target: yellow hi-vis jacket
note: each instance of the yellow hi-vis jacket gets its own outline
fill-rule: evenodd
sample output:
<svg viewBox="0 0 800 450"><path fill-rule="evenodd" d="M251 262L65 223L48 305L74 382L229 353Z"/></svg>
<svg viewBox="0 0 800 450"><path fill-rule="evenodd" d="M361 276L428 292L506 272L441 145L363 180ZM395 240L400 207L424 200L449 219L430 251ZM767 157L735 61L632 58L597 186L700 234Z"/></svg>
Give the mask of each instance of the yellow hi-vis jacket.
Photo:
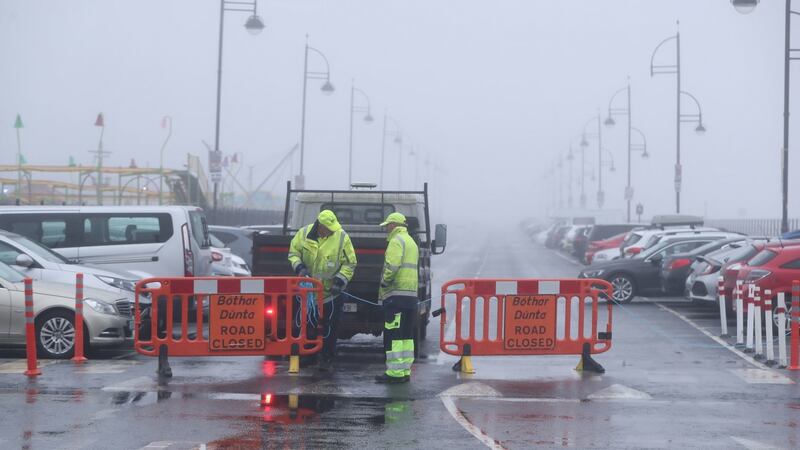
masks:
<svg viewBox="0 0 800 450"><path fill-rule="evenodd" d="M301 263L305 265L311 277L319 280L323 283L325 302L333 300L330 291L334 278L340 278L346 286L352 278L357 264L355 252L350 238L344 230L339 230L324 238L320 236L317 240L306 237L314 224L301 228L292 239L289 250L288 259L294 270Z"/></svg>
<svg viewBox="0 0 800 450"><path fill-rule="evenodd" d="M408 232L406 227L398 226L387 237L388 244L385 254L385 259L379 294L379 299L384 300L392 296L401 296L417 298L418 294L418 265L419 253L418 246Z"/></svg>

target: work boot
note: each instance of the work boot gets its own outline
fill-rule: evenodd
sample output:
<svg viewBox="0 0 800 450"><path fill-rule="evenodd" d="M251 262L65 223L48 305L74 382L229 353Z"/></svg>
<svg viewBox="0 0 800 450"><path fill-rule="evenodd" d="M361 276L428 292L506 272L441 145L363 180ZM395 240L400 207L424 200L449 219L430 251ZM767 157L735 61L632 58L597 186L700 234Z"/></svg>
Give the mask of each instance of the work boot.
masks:
<svg viewBox="0 0 800 450"><path fill-rule="evenodd" d="M410 381L410 376L397 377L393 377L388 375L384 373L375 377L375 382L381 384L398 384L405 383Z"/></svg>

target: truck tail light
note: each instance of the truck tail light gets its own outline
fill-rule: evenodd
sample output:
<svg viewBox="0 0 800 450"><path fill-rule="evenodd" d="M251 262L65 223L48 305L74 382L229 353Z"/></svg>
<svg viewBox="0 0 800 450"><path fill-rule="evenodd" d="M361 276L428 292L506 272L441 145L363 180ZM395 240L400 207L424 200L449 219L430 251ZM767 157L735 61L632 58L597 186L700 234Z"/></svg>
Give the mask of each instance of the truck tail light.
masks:
<svg viewBox="0 0 800 450"><path fill-rule="evenodd" d="M214 251L213 250L211 255L212 257L212 261L217 262L219 262L223 260L223 256L220 252Z"/></svg>

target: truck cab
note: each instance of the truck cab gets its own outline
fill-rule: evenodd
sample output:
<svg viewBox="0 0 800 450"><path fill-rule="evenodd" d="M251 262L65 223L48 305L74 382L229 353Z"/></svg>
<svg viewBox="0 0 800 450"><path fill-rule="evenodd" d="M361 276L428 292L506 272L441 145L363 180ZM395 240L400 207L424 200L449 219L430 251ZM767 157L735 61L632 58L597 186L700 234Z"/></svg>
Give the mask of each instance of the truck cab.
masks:
<svg viewBox="0 0 800 450"><path fill-rule="evenodd" d="M378 226L389 213L399 212L406 216L409 233L419 245L419 305L418 338L425 339L431 308L431 256L444 252L446 245L446 225L437 225L433 231L430 226L427 182L422 191L374 191L374 185L355 185L352 190L294 190L288 182L283 228L279 233L258 232L254 235L253 262L253 275L258 276L283 276L294 275L288 260L289 245L294 234L302 227L313 223L322 210L329 209L334 212L353 243L358 262L354 276L345 291L354 297L343 295L338 301L342 302L342 314L339 326L339 338L346 339L360 333L378 336L383 332L384 320L382 309L353 298L355 297L379 304L378 293L387 243L386 230Z"/></svg>

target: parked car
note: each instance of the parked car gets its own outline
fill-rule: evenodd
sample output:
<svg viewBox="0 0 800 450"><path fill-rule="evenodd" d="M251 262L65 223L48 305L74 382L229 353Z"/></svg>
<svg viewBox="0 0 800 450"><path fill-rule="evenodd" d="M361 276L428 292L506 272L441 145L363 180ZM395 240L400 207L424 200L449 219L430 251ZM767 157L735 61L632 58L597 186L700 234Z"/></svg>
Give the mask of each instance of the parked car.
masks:
<svg viewBox="0 0 800 450"><path fill-rule="evenodd" d="M615 260L620 259L619 243L616 247L607 249L599 250L594 253L592 260L587 264L592 264Z"/></svg>
<svg viewBox="0 0 800 450"><path fill-rule="evenodd" d="M574 245L574 255L581 261L586 261L586 254L590 249L594 243L601 242L606 240L612 237L616 237L622 234L622 238L616 244L618 247L625 233L640 226L635 224L597 224L588 226L582 238L576 241Z"/></svg>
<svg viewBox="0 0 800 450"><path fill-rule="evenodd" d="M584 256L584 261L587 265L592 263L597 253L603 250L611 249L617 251L616 256L618 256L618 249L623 240L628 232L624 232L606 239L590 242ZM604 258L600 260L607 260L613 258Z"/></svg>
<svg viewBox="0 0 800 450"><path fill-rule="evenodd" d="M698 258L720 249L737 248L746 244L747 240L745 236L738 236L730 238L714 241L687 252L674 254L670 256L666 256L662 262L661 280L662 286L662 290L668 295L680 295L684 293L686 281L690 273L693 264Z"/></svg>
<svg viewBox="0 0 800 450"><path fill-rule="evenodd" d="M226 226L221 226L209 225L209 233L224 243L224 247L229 248L233 254L244 260L248 267L252 265L253 234L258 230L245 228Z"/></svg>
<svg viewBox="0 0 800 450"><path fill-rule="evenodd" d="M38 356L46 358L66 359L73 356L75 331L74 325L75 285L71 284L37 281L34 285L34 318ZM125 342L125 329L131 327L131 318L129 314L124 314L116 305L124 299L107 291L86 287L84 291L84 322L87 350L96 347L119 345ZM0 303L0 345L17 347L25 345L25 315L24 276L4 263L0 263L0 295L5 303Z"/></svg>
<svg viewBox="0 0 800 450"><path fill-rule="evenodd" d="M559 248L559 246L564 236L571 227L572 226L560 226L555 228L549 236L545 244L547 248L555 249Z"/></svg>
<svg viewBox="0 0 800 450"><path fill-rule="evenodd" d="M800 279L800 244L796 241L779 241L768 245L740 268L737 279L745 284L753 284L759 287L763 299L766 291L770 289L773 302L773 306L777 304L777 293L786 293L786 298L790 300L792 281ZM790 301L787 300L787 308L791 308ZM788 327L789 314L786 314L787 323Z"/></svg>
<svg viewBox="0 0 800 450"><path fill-rule="evenodd" d="M232 276L247 277L251 276L250 268L244 260L231 252L231 249L227 248L224 243L213 235L210 235L212 256L212 276Z"/></svg>
<svg viewBox="0 0 800 450"><path fill-rule="evenodd" d="M41 206L0 206L0 228L23 235L50 248L76 263L97 265L112 271L127 271L145 276L149 274L160 276L210 276L211 256L208 229L204 212L200 208L184 206L115 206L63 207Z"/></svg>
<svg viewBox="0 0 800 450"><path fill-rule="evenodd" d="M73 264L61 255L42 245L18 234L0 230L0 262L7 264L25 276L37 281L55 282L69 284L74 284L76 279L76 272L84 273L84 286L107 291L114 295L128 299L124 304L117 305L121 312L129 313L132 302L136 283L140 277L133 274L114 272L91 266Z"/></svg>
<svg viewBox="0 0 800 450"><path fill-rule="evenodd" d="M737 275L740 265L751 258L765 247L766 241L756 241L748 240L741 245L718 250L697 258L687 279L685 285L686 297L695 302L718 302L718 287L719 278L724 275L732 267ZM729 288L725 287L725 296L728 309L732 310L736 275L733 274Z"/></svg>
<svg viewBox="0 0 800 450"><path fill-rule="evenodd" d="M707 234L709 235L686 237L669 237L650 249L638 254L634 257L593 264L580 272L579 278L599 278L610 282L613 287L613 300L619 303L629 303L635 296L648 293L661 294L660 272L662 259L673 254L686 252L715 240L720 240L729 236L724 234Z"/></svg>
<svg viewBox="0 0 800 450"><path fill-rule="evenodd" d="M587 226L581 225L572 225L567 231L564 235L559 247L560 249L569 254L574 254L574 246L576 241L583 233Z"/></svg>
<svg viewBox="0 0 800 450"><path fill-rule="evenodd" d="M706 232L719 232L716 228L698 227L693 228L685 227L674 227L669 229L655 228L651 228L631 231L620 246L620 255L625 258L629 258L646 250L657 244L665 237L680 235L682 233L694 233L698 234Z"/></svg>

